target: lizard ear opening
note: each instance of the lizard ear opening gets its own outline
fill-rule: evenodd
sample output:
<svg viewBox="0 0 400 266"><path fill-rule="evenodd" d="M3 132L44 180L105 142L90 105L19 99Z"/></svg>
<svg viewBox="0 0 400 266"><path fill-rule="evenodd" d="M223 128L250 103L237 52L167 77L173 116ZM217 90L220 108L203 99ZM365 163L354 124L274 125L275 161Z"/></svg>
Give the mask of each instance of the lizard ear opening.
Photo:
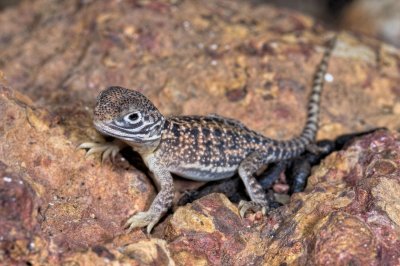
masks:
<svg viewBox="0 0 400 266"><path fill-rule="evenodd" d="M129 123L132 124L134 124L140 121L142 117L140 113L141 112L133 112L131 113L130 113L124 116L124 120Z"/></svg>

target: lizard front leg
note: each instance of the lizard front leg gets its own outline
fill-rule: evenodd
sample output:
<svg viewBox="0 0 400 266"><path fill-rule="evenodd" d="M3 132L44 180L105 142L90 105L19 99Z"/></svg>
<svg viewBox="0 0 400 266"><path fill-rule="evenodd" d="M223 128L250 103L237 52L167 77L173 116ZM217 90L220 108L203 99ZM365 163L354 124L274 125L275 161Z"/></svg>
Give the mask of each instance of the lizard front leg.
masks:
<svg viewBox="0 0 400 266"><path fill-rule="evenodd" d="M172 177L170 173L166 168L161 165L154 162L154 159L147 162L149 168L152 173L152 177L159 190L158 194L155 198L147 211L138 213L129 218L125 225L128 229L129 233L134 228L144 227L147 226L147 233L150 234L151 230L168 210L171 207L174 195L174 190L173 181Z"/></svg>
<svg viewBox="0 0 400 266"><path fill-rule="evenodd" d="M113 161L118 153L125 147L129 145L120 140L116 139L112 140L114 141L109 142L105 141L101 142L87 142L83 143L78 146L78 149L88 149L86 156L88 156L94 154L100 153L103 162L110 158Z"/></svg>

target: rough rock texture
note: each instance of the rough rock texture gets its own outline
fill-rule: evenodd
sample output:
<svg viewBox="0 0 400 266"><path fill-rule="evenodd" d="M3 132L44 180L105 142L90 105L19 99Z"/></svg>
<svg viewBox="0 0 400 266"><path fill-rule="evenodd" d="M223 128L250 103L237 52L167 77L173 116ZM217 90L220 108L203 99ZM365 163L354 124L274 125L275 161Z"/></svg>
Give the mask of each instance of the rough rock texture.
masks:
<svg viewBox="0 0 400 266"><path fill-rule="evenodd" d="M91 125L91 109L98 91L111 84L139 89L153 100L164 114L200 114L217 113L241 120L250 127L276 138L289 138L299 132L305 117L304 107L315 67L321 57L324 43L332 34L308 17L247 1L62 1L39 0L23 2L20 6L3 11L0 19L0 125L0 262L9 263L100 265L110 263L155 264L234 263L244 265L248 263L278 265L282 262L303 264L307 262L325 264L335 259L333 251L342 254L343 262L396 262L399 236L398 195L398 150L394 134L380 133L365 139L344 151L329 157L311 178L306 192L294 195L289 206L278 209L274 215L264 221L256 214L245 220L238 219L236 208L220 195L212 195L179 210L155 229L154 238L148 239L140 229L126 235L122 227L127 217L137 211L145 209L154 196L154 188L144 173L120 158L114 163L101 164L98 158L86 158L76 147L80 142L100 138ZM393 130L400 129L400 53L393 48L374 40L342 32L328 70L333 77L323 94L320 138L333 138L340 134L384 126ZM373 165L367 159L380 157ZM188 188L188 183L181 182L180 189ZM351 241L339 234L344 230Z"/></svg>
<svg viewBox="0 0 400 266"><path fill-rule="evenodd" d="M398 200L400 184L400 139L399 134L392 134L382 131L362 138L356 141L345 150L332 154L314 172L304 193L298 193L291 198L291 203L279 215L286 227L278 229L270 245L266 261L271 263L285 260L283 256L292 253L286 260L299 262L306 262L319 265L336 264L346 265L350 264L359 265L396 265L400 263L400 233L399 212L400 204ZM293 252L293 245L299 246L297 251ZM270 230L264 230L268 234Z"/></svg>

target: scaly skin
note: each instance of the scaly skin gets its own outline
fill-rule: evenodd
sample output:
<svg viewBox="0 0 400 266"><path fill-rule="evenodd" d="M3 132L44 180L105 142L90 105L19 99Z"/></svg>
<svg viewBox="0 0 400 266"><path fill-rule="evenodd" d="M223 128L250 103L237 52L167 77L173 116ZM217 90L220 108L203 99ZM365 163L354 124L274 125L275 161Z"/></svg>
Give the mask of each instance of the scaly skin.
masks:
<svg viewBox="0 0 400 266"><path fill-rule="evenodd" d="M210 181L227 178L239 173L251 200L250 202L243 201L239 203L241 217L250 209L254 211L261 210L265 215L268 205L265 193L253 175L266 164L296 157L315 143L315 137L318 127L320 96L330 54L334 48L334 38L326 51L315 75L308 108L308 114L306 124L301 134L296 138L289 140L274 140L252 130L235 120L214 115L208 116L182 116L164 117L157 109L145 96L138 92L120 87L110 87L101 92L97 99L97 103L94 113L94 125L103 134L112 136L130 146L140 154L151 172L159 191L148 210L134 215L127 221L126 226L130 229L146 226L149 234L154 226L171 206L174 193L171 172L188 179L203 181ZM102 149L103 144L83 143L80 148L90 148L89 152L103 152L114 155L121 145L116 148L109 145Z"/></svg>

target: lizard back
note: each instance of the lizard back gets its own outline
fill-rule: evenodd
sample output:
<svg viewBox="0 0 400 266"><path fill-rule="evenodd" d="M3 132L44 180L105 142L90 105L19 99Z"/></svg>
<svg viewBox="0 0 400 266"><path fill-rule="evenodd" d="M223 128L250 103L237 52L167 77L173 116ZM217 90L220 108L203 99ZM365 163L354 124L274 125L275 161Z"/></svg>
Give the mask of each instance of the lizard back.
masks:
<svg viewBox="0 0 400 266"><path fill-rule="evenodd" d="M251 153L264 148L273 141L250 129L238 121L231 119L212 115L210 116L182 116L170 117L166 119L162 132L160 144L155 153L160 158L167 164L171 171L177 174L190 179L203 181L221 179L231 176L235 173L240 163Z"/></svg>

